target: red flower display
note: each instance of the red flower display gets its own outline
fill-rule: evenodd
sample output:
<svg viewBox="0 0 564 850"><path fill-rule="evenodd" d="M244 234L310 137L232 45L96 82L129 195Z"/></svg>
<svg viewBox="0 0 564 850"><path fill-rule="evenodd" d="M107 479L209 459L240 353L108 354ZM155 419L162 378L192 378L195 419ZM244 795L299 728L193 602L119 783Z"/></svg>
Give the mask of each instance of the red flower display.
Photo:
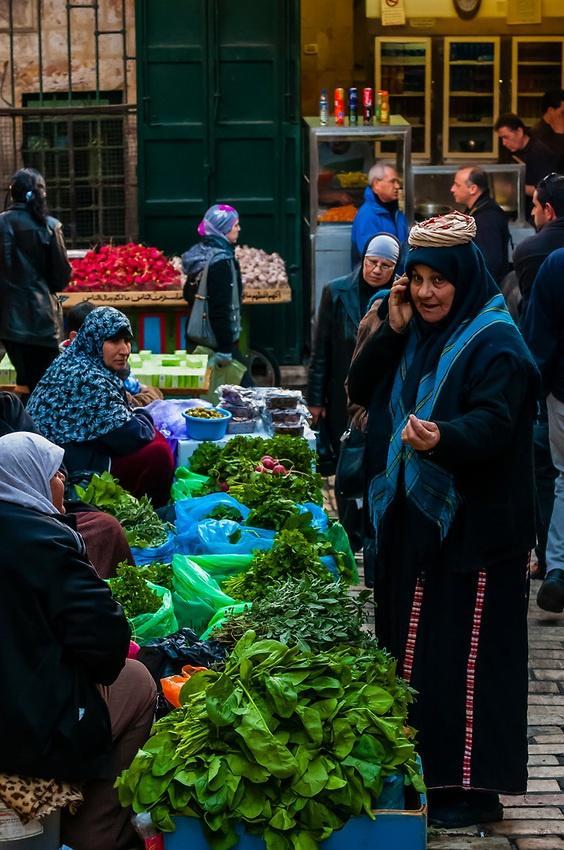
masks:
<svg viewBox="0 0 564 850"><path fill-rule="evenodd" d="M180 288L182 284L180 271L159 249L134 243L129 243L124 245L105 245L96 250L88 251L84 257L71 260L73 272L71 282L66 292L93 291L156 290Z"/></svg>

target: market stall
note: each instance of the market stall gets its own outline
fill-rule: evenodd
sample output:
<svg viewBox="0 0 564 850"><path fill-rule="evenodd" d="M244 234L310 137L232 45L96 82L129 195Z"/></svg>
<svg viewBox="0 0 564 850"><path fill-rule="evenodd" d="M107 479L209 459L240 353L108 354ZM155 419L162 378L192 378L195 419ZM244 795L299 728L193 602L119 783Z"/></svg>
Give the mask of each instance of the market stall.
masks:
<svg viewBox="0 0 564 850"><path fill-rule="evenodd" d="M85 501L115 515L124 526L137 565L121 565L109 585L130 620L139 660L149 665L164 698L150 739L117 782L122 805L133 807L141 833L156 840L162 831L165 850L195 847L205 850L238 844L243 850L259 838L272 850L303 846L313 850L326 840L336 850L351 841L370 841L374 847L424 849L426 836L424 785L406 712L413 695L395 673L395 663L365 629L367 593L353 598L347 586L358 581L354 559L344 529L324 511L320 476L315 471L316 455L303 437L278 434L266 438L252 434L235 436L226 443L201 441L186 465L178 467L173 488L174 524L163 522L147 503L132 498L105 472L76 493ZM275 391L271 411L292 409L287 391ZM238 408L243 400L224 392L222 403Z"/></svg>

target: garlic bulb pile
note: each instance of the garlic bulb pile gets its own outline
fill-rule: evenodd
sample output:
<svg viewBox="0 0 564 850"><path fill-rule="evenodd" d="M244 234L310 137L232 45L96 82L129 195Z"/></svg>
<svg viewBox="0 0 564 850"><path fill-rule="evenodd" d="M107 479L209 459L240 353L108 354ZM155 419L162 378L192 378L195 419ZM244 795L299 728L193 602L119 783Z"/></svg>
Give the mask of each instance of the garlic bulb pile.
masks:
<svg viewBox="0 0 564 850"><path fill-rule="evenodd" d="M244 245L236 247L235 253L241 269L243 287L250 289L271 289L288 286L288 278L284 261L278 253L269 254L260 249Z"/></svg>

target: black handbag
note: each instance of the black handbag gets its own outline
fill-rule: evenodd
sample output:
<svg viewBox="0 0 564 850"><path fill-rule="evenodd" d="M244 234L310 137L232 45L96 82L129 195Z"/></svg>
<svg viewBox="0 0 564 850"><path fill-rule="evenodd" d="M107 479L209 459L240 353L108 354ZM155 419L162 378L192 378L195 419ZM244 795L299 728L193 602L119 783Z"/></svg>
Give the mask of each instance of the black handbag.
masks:
<svg viewBox="0 0 564 850"><path fill-rule="evenodd" d="M364 459L366 443L365 433L351 426L344 433L341 438L341 445L336 469L335 492L337 496L350 499L359 499L363 497L365 481L364 472Z"/></svg>

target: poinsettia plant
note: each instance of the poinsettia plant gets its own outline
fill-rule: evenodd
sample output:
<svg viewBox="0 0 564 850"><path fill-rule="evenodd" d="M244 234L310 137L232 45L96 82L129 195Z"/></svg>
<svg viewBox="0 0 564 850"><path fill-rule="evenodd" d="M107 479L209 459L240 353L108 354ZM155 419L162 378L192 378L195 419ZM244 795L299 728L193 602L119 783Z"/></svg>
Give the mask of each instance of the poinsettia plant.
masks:
<svg viewBox="0 0 564 850"><path fill-rule="evenodd" d="M167 258L163 252L157 248L135 243L128 243L124 245L103 245L87 252L85 256L71 261L73 271L71 282L66 291L96 291L151 290L176 289L182 287L182 276L179 266Z"/></svg>

